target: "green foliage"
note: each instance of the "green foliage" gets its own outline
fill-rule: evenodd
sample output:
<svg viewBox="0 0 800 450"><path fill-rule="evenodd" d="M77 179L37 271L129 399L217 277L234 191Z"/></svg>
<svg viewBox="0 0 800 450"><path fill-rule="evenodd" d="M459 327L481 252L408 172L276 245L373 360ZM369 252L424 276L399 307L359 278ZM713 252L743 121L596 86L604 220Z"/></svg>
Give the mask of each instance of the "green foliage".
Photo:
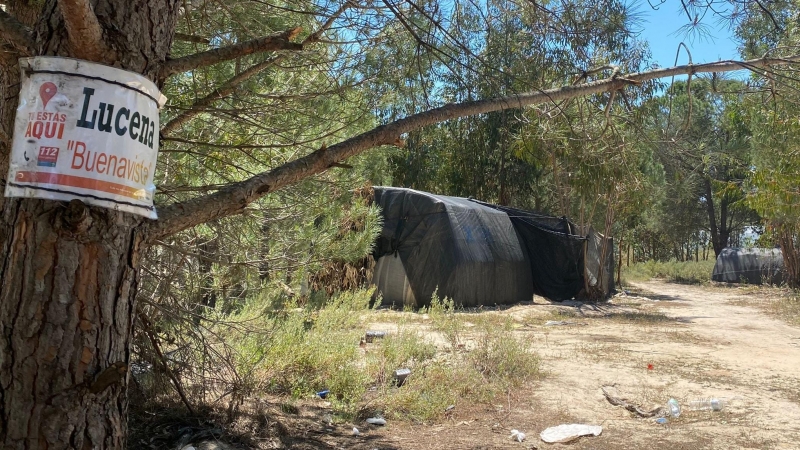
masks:
<svg viewBox="0 0 800 450"><path fill-rule="evenodd" d="M476 198L501 204L571 215L579 208L579 195L588 198L586 209L605 211L607 202L632 204L647 196L635 199L628 197L642 192L642 177L630 168L639 166L638 150L625 142L615 127L624 124L611 115L611 127L603 110L611 98L600 95L533 109L504 111L450 121L410 134L405 151L392 155L391 162L396 184L444 194ZM548 24L549 16L531 12L524 5L493 0L485 5L460 5L453 12L451 33L468 46L461 50L481 57L479 65L442 70L441 101L451 102L472 100L527 91L533 86L570 84L577 68L588 68L619 62L623 71L640 69L646 55L646 47L635 40L630 30L635 14L627 5L617 2L583 1L577 5L560 3L548 6L569 25L571 32L569 40ZM616 96L613 107L622 109L623 100ZM624 101L639 99L634 93Z"/></svg>
<svg viewBox="0 0 800 450"><path fill-rule="evenodd" d="M459 312L449 298L441 299L434 293L430 306L421 312L429 317L432 331L441 335L447 345L447 354L416 359L415 369L401 389L384 387L379 398L373 402L389 416L423 422L441 419L449 405L456 406L465 401L471 404L486 402L540 376L540 359L527 343L514 335L513 322L508 318L497 319L479 314Z"/></svg>
<svg viewBox="0 0 800 450"><path fill-rule="evenodd" d="M236 372L245 384L240 388L255 392L266 392L292 396L296 398L307 397L323 389L329 389L336 410L347 413L354 412L355 405L361 398L370 380L367 373L358 362L360 351L356 344L362 334L360 315L368 310L371 291L342 293L320 309L294 307L290 302L278 310L269 310L263 299L252 303L230 320L249 324L247 332L241 333L231 329L225 339L235 349ZM262 329L262 332L254 332L253 328Z"/></svg>
<svg viewBox="0 0 800 450"><path fill-rule="evenodd" d="M240 396L270 393L298 399L308 397L323 389L330 389L330 400L336 413L348 419L366 408L381 410L387 417L424 422L441 418L447 406L457 404L467 399L472 403L489 401L493 398L538 377L540 373L539 357L514 333L511 319L498 320L458 313L447 299L434 301L427 311L433 331L442 335L455 344L447 354L441 354L417 323L398 322L398 330L370 344L365 353L357 345L372 312L369 308L370 291L340 294L318 308L309 306L299 307L292 301L274 301L275 292L252 300L237 314L227 317L227 323L209 331L209 336L218 335L230 346L228 364L231 370L232 390ZM409 368L413 371L402 388L397 388L393 373L398 368Z"/></svg>
<svg viewBox="0 0 800 450"><path fill-rule="evenodd" d="M797 88L800 84L791 72L776 69L770 72L770 76L753 76L752 83L761 89L761 93L750 97L741 106L741 114L747 118L754 133L750 143L754 155L747 202L764 217L770 237L781 246L789 285L795 288L800 287L800 215L800 141L800 125L797 119L799 113ZM778 57L797 46L798 41L797 4L789 2L776 2L774 18L785 26L779 30L772 29L763 18L752 16L737 30L745 42L744 51L747 56L763 49L764 44L779 45L771 55ZM754 37L758 33L765 35L763 41Z"/></svg>
<svg viewBox="0 0 800 450"><path fill-rule="evenodd" d="M500 323L486 321L480 322L476 325L477 330L473 332L476 347L468 354L468 358L476 370L491 384L503 389L517 388L527 381L538 377L540 370L540 359L530 348L530 344L513 335L513 321L507 317Z"/></svg>
<svg viewBox="0 0 800 450"><path fill-rule="evenodd" d="M485 388L482 377L475 369L469 366L454 366L441 362L419 369L416 375L409 376L407 383L401 388L387 391L381 401L374 404L383 410L385 415L390 418L420 422L427 422L434 421L443 417L447 408L452 405L457 406L466 400L470 404L485 402L492 398Z"/></svg>

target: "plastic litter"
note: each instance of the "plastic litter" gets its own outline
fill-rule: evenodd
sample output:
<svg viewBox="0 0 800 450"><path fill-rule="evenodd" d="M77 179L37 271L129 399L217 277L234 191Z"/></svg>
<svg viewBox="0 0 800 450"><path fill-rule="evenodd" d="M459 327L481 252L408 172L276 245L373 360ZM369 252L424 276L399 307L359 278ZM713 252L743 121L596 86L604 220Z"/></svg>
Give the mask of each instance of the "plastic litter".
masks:
<svg viewBox="0 0 800 450"><path fill-rule="evenodd" d="M394 373L394 377L396 381L396 385L399 387L403 385L406 379L411 373L410 369L406 368L400 368L402 369L397 369Z"/></svg>
<svg viewBox="0 0 800 450"><path fill-rule="evenodd" d="M455 405L449 405L445 410L445 412L448 412L454 409L455 407Z"/></svg>
<svg viewBox="0 0 800 450"><path fill-rule="evenodd" d="M602 432L602 426L579 424L563 424L558 426L548 428L540 433L540 437L544 442L551 443L564 443L569 442L582 436L590 436L588 435L599 436Z"/></svg>
<svg viewBox="0 0 800 450"><path fill-rule="evenodd" d="M688 407L691 410L697 411L704 410L720 411L726 406L728 402L726 399L714 398L709 398L705 399L700 399L689 402Z"/></svg>
<svg viewBox="0 0 800 450"><path fill-rule="evenodd" d="M372 417L374 418L370 418L366 419L366 422L370 424L384 426L382 425L386 425L386 420L382 418L378 417Z"/></svg>
<svg viewBox="0 0 800 450"><path fill-rule="evenodd" d="M511 430L511 439L519 442L523 442L526 438L526 434L515 429Z"/></svg>
<svg viewBox="0 0 800 450"><path fill-rule="evenodd" d="M329 390L325 389L327 390L323 390L316 393L317 396L323 399L324 399L328 396L329 392Z"/></svg>
<svg viewBox="0 0 800 450"><path fill-rule="evenodd" d="M365 334L365 339L367 343L371 343L374 339L378 339L383 338L387 335L385 331L367 331Z"/></svg>
<svg viewBox="0 0 800 450"><path fill-rule="evenodd" d="M360 433L358 429L359 428L353 427L353 432L352 432L354 436L359 436Z"/></svg>
<svg viewBox="0 0 800 450"><path fill-rule="evenodd" d="M677 400L676 401L673 397L668 401L667 406L667 408L669 412L669 413L672 417L677 418L680 416L681 412L681 407Z"/></svg>
<svg viewBox="0 0 800 450"><path fill-rule="evenodd" d="M667 424L669 419L661 417L663 418L660 418L656 419L656 423L661 424Z"/></svg>
<svg viewBox="0 0 800 450"><path fill-rule="evenodd" d="M573 322L563 321L558 321L550 320L545 323L545 326L553 326L568 325L572 323Z"/></svg>

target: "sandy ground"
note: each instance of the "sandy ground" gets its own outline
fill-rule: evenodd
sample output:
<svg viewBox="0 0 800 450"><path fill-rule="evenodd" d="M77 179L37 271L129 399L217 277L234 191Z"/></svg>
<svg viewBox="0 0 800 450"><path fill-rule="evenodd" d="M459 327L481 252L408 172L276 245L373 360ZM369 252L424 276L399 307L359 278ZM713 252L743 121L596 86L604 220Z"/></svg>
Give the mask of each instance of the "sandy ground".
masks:
<svg viewBox="0 0 800 450"><path fill-rule="evenodd" d="M764 306L780 301L780 292L770 289L681 285L649 280L625 287L630 291L600 305L565 302L560 304L542 301L479 313L512 316L518 333L541 357L544 377L488 405L472 405L466 398L439 423L423 425L391 420L384 428L361 423L345 424L330 423L330 409L320 400L299 405L299 410L289 415L276 411L269 423L253 425L276 427L274 443L261 448L326 449L563 449L800 449L800 329L764 313ZM684 406L682 414L662 425L653 418L642 418L608 402L600 387L609 386L610 392L646 409L662 406L673 397ZM567 423L579 423L603 426L603 433L597 437L584 437L567 444L546 444L538 436L545 428ZM729 401L722 411L693 411L686 408L691 400L715 396ZM509 436L513 428L528 434L525 442L513 442ZM389 330L395 321L387 320L379 326ZM384 311L384 318L407 313ZM357 425L362 433L353 437L352 426ZM568 322L562 325L545 325L552 320Z"/></svg>
<svg viewBox="0 0 800 450"><path fill-rule="evenodd" d="M650 281L633 284L629 293L600 306L544 304L523 305L483 314L509 314L520 324L518 329L542 358L546 377L490 406L460 407L444 422L436 425L391 424L362 434L372 440L368 448L434 449L545 448L642 449L651 447L697 449L800 449L800 330L747 305L755 297L771 294L766 290L684 285ZM606 400L600 386L613 386L611 392L647 409L664 404L673 397L685 406L682 415L662 426L652 418L639 418ZM586 423L604 427L600 437L585 437L568 444L547 444L538 439L542 429L564 423ZM730 403L721 411L688 411L687 402L704 397L725 398ZM528 437L522 444L510 440L510 429L524 431ZM545 326L547 320L567 320L567 325Z"/></svg>

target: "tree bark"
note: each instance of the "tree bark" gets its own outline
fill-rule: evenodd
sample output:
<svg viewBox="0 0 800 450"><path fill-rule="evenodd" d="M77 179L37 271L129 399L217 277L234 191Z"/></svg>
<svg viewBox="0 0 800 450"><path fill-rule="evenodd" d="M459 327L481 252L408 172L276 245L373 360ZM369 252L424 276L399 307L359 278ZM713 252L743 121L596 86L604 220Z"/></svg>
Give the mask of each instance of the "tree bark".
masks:
<svg viewBox="0 0 800 450"><path fill-rule="evenodd" d="M0 201L0 391L0 449L124 448L126 431L126 393L139 261L143 240L138 228L144 220L132 215L73 202L7 198ZM119 55L112 61L101 61L155 79L170 47L179 0L93 0L94 19L104 31L104 45L111 51L105 55ZM56 0L40 2L12 2L8 13L35 30L37 55L73 56L65 22ZM0 94L7 99L0 108L0 184L5 185L18 90L19 68L15 61L0 68ZM21 11L23 3L32 5Z"/></svg>
<svg viewBox="0 0 800 450"><path fill-rule="evenodd" d="M90 210L79 203L64 204L37 200L9 200L3 212L0 232L5 238L0 252L5 256L0 263L0 277L4 281L0 290L0 433L3 448L124 448L126 370L129 359L128 344L131 338L140 238L132 229L139 222L130 215L97 209Z"/></svg>
<svg viewBox="0 0 800 450"><path fill-rule="evenodd" d="M730 239L731 230L728 221L728 210L729 202L724 196L720 201L720 214L719 237L718 245L720 250L715 254L718 256L724 248L728 246Z"/></svg>
<svg viewBox="0 0 800 450"><path fill-rule="evenodd" d="M719 256L724 246L721 246L719 230L716 219L716 212L714 204L712 187L710 178L706 177L704 180L704 193L706 200L706 209L709 221L709 230L710 230L712 246L715 252L715 256Z"/></svg>

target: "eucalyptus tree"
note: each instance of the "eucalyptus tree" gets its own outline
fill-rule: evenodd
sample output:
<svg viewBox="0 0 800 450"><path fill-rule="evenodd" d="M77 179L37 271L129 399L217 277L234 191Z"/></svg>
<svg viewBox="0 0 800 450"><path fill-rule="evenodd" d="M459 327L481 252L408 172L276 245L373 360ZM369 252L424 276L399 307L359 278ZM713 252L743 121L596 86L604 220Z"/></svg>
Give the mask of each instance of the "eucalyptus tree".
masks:
<svg viewBox="0 0 800 450"><path fill-rule="evenodd" d="M765 244L778 244L782 249L788 284L794 288L800 287L800 194L797 189L800 184L800 125L796 119L800 113L798 91L800 86L794 71L781 70L769 73L759 72L753 73L749 82L756 93L740 104L740 114L746 117L752 131L753 171L748 188L748 202L763 218L767 227ZM743 43L742 50L744 56L759 54L785 55L798 45L798 27L797 22L800 12L795 3L780 1L771 6L769 16L749 15L736 30Z"/></svg>
<svg viewBox="0 0 800 450"><path fill-rule="evenodd" d="M726 80L713 77L676 82L646 107L650 112L646 127L658 160L665 170L665 190L668 194L662 203L664 224L662 228L676 249L676 257L682 259L682 249L690 242L692 247L701 241L701 232L707 235L716 256L749 227L759 225L760 217L745 204L745 185L752 162L749 142L751 133L740 106L747 94L747 85L737 80Z"/></svg>
<svg viewBox="0 0 800 450"><path fill-rule="evenodd" d="M432 106L373 127L372 118L349 105L373 104L363 76L354 69L364 61L368 48L385 44L382 40L402 30L420 45L420 50L449 68L457 65L478 66L484 61L446 34L435 13L444 5L436 2L272 2L261 0L1 0L0 5L0 151L0 175L8 170L21 70L19 57L45 55L78 58L137 73L152 81L173 99L162 115L162 127L154 138L164 151L159 178L163 188L156 201L157 221L72 200L69 204L33 198L3 198L0 202L0 411L0 439L4 448L122 448L125 444L128 376L137 295L145 252L175 236L231 217L252 214L257 203L288 186L305 185L308 193L322 172L343 169L343 161L380 146L401 145L406 134L425 126L462 117L565 100L599 93L633 90L644 81L677 74L726 71L742 68L742 63L725 62L632 73L614 72L607 77L556 88L532 82L501 97ZM748 68L764 68L799 58L750 60ZM556 24L558 16L536 3L526 4L532 15L548 14ZM568 42L572 34L565 28L561 41Z"/></svg>

